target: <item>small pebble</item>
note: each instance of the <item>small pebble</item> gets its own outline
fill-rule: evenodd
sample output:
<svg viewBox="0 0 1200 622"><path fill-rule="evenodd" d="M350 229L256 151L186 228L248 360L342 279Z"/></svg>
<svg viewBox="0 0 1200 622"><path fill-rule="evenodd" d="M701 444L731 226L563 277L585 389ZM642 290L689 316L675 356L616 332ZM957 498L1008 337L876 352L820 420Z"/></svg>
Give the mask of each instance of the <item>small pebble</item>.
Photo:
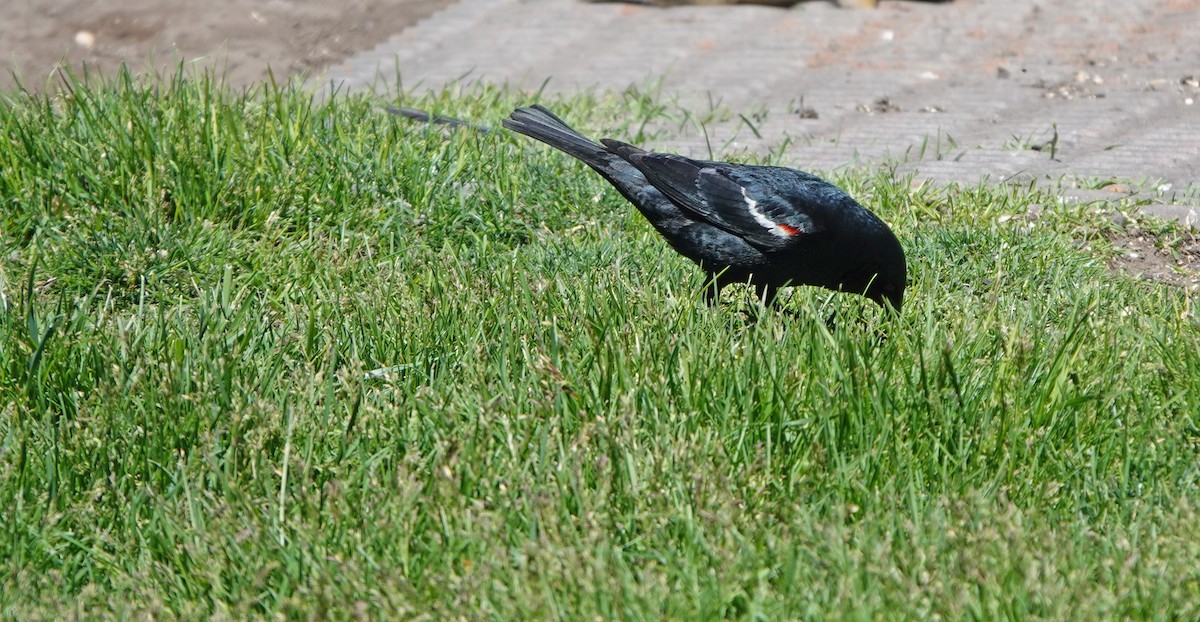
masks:
<svg viewBox="0 0 1200 622"><path fill-rule="evenodd" d="M82 30L75 33L74 40L75 44L80 47L86 49L92 49L95 45L96 39L94 34L86 30Z"/></svg>

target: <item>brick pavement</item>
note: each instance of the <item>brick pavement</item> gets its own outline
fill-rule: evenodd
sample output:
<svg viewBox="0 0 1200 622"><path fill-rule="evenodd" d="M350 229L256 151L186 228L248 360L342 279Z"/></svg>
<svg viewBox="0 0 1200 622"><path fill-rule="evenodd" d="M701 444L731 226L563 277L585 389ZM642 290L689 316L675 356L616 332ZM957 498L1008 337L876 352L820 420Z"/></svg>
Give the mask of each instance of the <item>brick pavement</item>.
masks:
<svg viewBox="0 0 1200 622"><path fill-rule="evenodd" d="M463 0L378 46L331 68L323 79L352 89L382 86L399 74L406 89L439 87L458 81L481 80L535 90L549 78L549 90L564 91L593 87L618 90L660 81L664 92L678 96L684 106L703 113L716 100L736 112L767 112L756 128L761 139L735 114L706 127L711 144L759 152L782 148L795 165L819 171L884 164L938 182L1037 181L1059 189L1067 200L1093 201L1127 196L1161 205L1157 212L1195 221L1200 190L1200 0L956 0L949 5L886 0L874 11L841 10L822 2L808 2L790 10L757 6L654 8L622 4L595 4L571 0ZM707 156L706 141L696 126L684 126L654 148ZM806 106L817 118L799 113ZM1052 157L1048 143L1057 135Z"/></svg>

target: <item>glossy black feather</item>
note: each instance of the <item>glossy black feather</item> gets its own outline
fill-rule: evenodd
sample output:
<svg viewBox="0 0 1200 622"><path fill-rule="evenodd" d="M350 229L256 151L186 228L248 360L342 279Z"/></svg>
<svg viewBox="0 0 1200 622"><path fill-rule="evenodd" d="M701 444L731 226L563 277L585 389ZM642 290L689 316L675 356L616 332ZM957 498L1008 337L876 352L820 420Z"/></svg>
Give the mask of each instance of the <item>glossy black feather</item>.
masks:
<svg viewBox="0 0 1200 622"><path fill-rule="evenodd" d="M772 189L735 182L736 166L725 163L693 160L679 155L651 153L611 139L605 139L601 142L610 150L633 164L649 182L669 197L673 202L700 219L740 237L767 252L779 251L795 243L794 234L785 233L780 228L764 225L751 210L757 210L759 216L785 226L796 232L812 233L817 227L808 211L780 200L780 194ZM789 169L777 169L776 176L800 173Z"/></svg>
<svg viewBox="0 0 1200 622"><path fill-rule="evenodd" d="M793 169L696 160L676 155L649 152L615 140L590 141L540 105L515 110L503 127L536 139L576 157L598 172L638 209L677 251L699 264L712 277L711 301L722 286L736 282L750 282L768 303L779 287L803 284L862 294L881 304L887 303L899 311L907 279L904 252L888 226L839 188L811 174Z"/></svg>

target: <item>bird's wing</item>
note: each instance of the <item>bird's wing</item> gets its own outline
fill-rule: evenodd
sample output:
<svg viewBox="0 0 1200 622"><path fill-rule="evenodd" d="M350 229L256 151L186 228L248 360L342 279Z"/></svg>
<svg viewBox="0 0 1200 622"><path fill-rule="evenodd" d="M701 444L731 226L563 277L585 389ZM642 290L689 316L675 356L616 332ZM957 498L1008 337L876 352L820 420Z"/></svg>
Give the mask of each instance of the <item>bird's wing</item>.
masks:
<svg viewBox="0 0 1200 622"><path fill-rule="evenodd" d="M812 215L779 194L770 184L744 176L735 177L723 169L729 166L693 160L680 156L647 152L605 139L605 144L610 150L627 159L645 175L648 181L678 205L705 221L738 236L765 251L781 250L802 239L817 229Z"/></svg>

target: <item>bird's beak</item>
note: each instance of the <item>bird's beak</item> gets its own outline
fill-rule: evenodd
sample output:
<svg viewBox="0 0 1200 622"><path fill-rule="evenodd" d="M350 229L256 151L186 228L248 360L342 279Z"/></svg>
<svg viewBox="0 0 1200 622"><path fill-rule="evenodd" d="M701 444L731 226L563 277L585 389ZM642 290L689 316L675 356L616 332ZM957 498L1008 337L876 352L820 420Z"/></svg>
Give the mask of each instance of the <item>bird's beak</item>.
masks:
<svg viewBox="0 0 1200 622"><path fill-rule="evenodd" d="M903 290L897 291L888 289L890 291L882 292L874 292L869 298L885 309L890 309L898 314L901 310L903 297Z"/></svg>

